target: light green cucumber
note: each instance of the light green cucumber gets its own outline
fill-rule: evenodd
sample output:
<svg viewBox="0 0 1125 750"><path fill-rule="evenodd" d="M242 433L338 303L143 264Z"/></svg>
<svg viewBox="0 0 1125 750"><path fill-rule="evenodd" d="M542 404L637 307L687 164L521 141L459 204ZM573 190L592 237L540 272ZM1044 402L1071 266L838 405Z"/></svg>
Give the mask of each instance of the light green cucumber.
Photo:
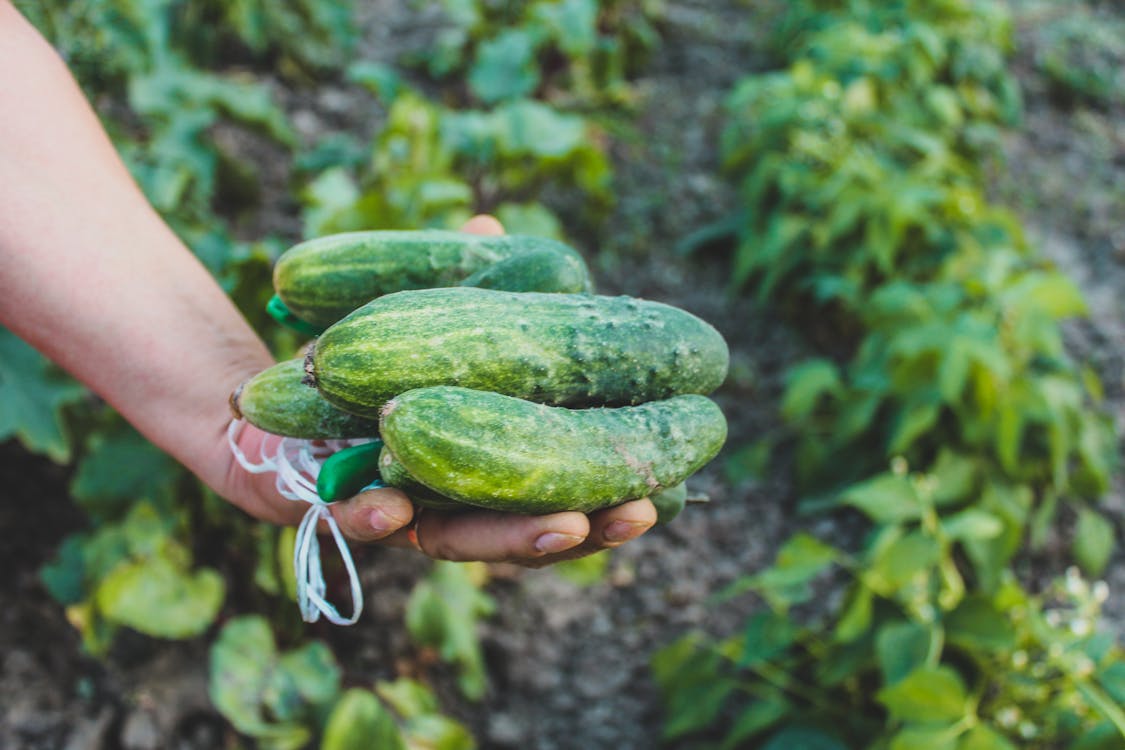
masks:
<svg viewBox="0 0 1125 750"><path fill-rule="evenodd" d="M376 416L384 403L404 391L426 386L451 385L491 391L544 403L577 407L630 405L686 393L709 394L726 378L730 352L721 335L710 325L686 311L660 303L633 298L574 294L517 293L471 288L450 288L400 292L376 299L334 324L321 335L306 359L306 370L324 397L344 410L367 416Z"/></svg>
<svg viewBox="0 0 1125 750"><path fill-rule="evenodd" d="M384 484L400 489L416 504L426 508L445 511L460 510L465 510L471 507L441 495L413 478L389 451L382 450L379 459L379 474Z"/></svg>
<svg viewBox="0 0 1125 750"><path fill-rule="evenodd" d="M684 395L631 407L580 409L552 407L490 392L454 387L431 387L404 392L386 404L379 422L386 455L380 459L380 468L397 461L409 477L442 496L469 505L512 512L541 514L569 510L585 512L652 495L681 483L717 455L726 438L727 424L719 408L706 396ZM396 481L384 474L384 482Z"/></svg>
<svg viewBox="0 0 1125 750"><path fill-rule="evenodd" d="M230 403L233 414L267 432L284 436L309 439L322 439L372 437L377 436L378 420L368 419L342 411L324 399L314 388L301 382L305 375L302 359L292 359L272 366L240 385L231 395Z"/></svg>
<svg viewBox="0 0 1125 750"><path fill-rule="evenodd" d="M503 290L582 293L593 291L589 271L581 255L565 244L548 238L514 235L491 236L439 230L381 230L336 234L306 241L287 250L276 262L273 278L275 291L287 310L303 321L323 329L374 298L397 291L472 284Z"/></svg>

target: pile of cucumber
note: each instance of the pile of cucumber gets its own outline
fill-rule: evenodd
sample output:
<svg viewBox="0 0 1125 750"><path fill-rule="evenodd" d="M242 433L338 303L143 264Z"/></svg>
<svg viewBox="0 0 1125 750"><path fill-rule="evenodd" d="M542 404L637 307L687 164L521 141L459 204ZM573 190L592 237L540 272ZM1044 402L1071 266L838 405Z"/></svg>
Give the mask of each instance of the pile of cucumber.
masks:
<svg viewBox="0 0 1125 750"><path fill-rule="evenodd" d="M325 502L343 498L375 479L402 489L419 505L446 509L473 506L521 513L586 512L642 497L664 497L663 521L683 504L683 481L717 455L726 438L726 421L708 395L726 378L730 352L715 328L679 308L637 298L596 296L583 257L559 241L527 236L487 236L441 231L372 231L335 235L305 242L284 253L275 267L273 312L300 329L320 333L303 358L277 364L238 387L230 400L235 415L270 433L303 439L380 438L375 442L343 451L329 458L348 470L323 472L318 490Z"/></svg>

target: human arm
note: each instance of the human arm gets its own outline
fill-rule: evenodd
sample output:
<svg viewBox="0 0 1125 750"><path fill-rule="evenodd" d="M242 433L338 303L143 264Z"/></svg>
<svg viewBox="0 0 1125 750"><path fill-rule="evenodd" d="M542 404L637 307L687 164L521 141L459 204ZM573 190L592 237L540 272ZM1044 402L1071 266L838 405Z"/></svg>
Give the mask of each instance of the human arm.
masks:
<svg viewBox="0 0 1125 750"><path fill-rule="evenodd" d="M227 397L237 384L274 363L270 353L199 262L152 209L132 179L62 61L9 3L0 0L0 83L0 321L99 394L140 431L224 497L254 516L279 523L296 523L305 509L278 496L269 476L248 474L234 461L226 442ZM574 512L535 517L480 513L423 515L417 522L417 538L426 553L447 558L546 562L618 543L605 537L607 529L622 528L626 539L643 532L656 519L650 503L641 500L587 517ZM413 521L414 507L400 491L379 489L331 508L347 537L364 542L382 538L396 544L412 543L402 529ZM466 228L471 231L498 231L491 219L477 219ZM261 433L248 428L241 441L250 454Z"/></svg>

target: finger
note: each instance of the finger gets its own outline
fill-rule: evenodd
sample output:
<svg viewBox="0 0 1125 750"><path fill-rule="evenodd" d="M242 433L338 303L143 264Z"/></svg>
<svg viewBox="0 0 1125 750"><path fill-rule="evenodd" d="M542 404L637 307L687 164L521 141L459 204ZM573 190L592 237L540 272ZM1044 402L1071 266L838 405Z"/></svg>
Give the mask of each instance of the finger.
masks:
<svg viewBox="0 0 1125 750"><path fill-rule="evenodd" d="M409 525L414 515L414 508L407 496L397 489L388 488L363 491L349 500L331 504L330 509L332 514L344 535L350 540L360 542L370 542L386 538Z"/></svg>
<svg viewBox="0 0 1125 750"><path fill-rule="evenodd" d="M436 559L459 561L473 560L491 562L532 560L563 552L584 543L590 531L589 521L583 513L568 512L539 516L533 516L487 511L448 513L427 511L419 517L415 530L417 544L424 553Z"/></svg>
<svg viewBox="0 0 1125 750"><path fill-rule="evenodd" d="M640 536L655 525L657 518L655 506L647 499L640 499L589 514L590 532L587 538L583 543L561 553L542 557L525 563L531 567L541 567L563 561L580 558L607 549L616 547Z"/></svg>
<svg viewBox="0 0 1125 750"><path fill-rule="evenodd" d="M494 217L490 215L482 214L473 217L461 227L461 231L481 235L504 235L505 231L501 223Z"/></svg>

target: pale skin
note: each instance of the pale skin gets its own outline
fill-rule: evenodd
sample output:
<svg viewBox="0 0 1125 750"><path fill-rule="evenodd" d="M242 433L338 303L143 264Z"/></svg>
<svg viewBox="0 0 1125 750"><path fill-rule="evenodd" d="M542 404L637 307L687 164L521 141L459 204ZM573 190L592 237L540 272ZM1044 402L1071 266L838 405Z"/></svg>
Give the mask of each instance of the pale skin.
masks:
<svg viewBox="0 0 1125 750"><path fill-rule="evenodd" d="M199 262L152 209L125 168L81 91L56 53L7 0L0 0L0 322L99 394L143 434L183 464L222 497L256 518L280 524L297 524L308 506L280 498L269 475L250 475L236 463L227 444L228 396L238 384L274 363L272 355ZM418 514L410 500L400 491L380 488L331 506L344 535L353 541L415 547L437 559L501 561L537 566L592 553L636 538L656 522L655 508L645 499L588 515L569 512L534 517L488 512ZM480 234L503 233L492 217L478 215L462 230ZM263 433L248 426L239 446L253 456Z"/></svg>

